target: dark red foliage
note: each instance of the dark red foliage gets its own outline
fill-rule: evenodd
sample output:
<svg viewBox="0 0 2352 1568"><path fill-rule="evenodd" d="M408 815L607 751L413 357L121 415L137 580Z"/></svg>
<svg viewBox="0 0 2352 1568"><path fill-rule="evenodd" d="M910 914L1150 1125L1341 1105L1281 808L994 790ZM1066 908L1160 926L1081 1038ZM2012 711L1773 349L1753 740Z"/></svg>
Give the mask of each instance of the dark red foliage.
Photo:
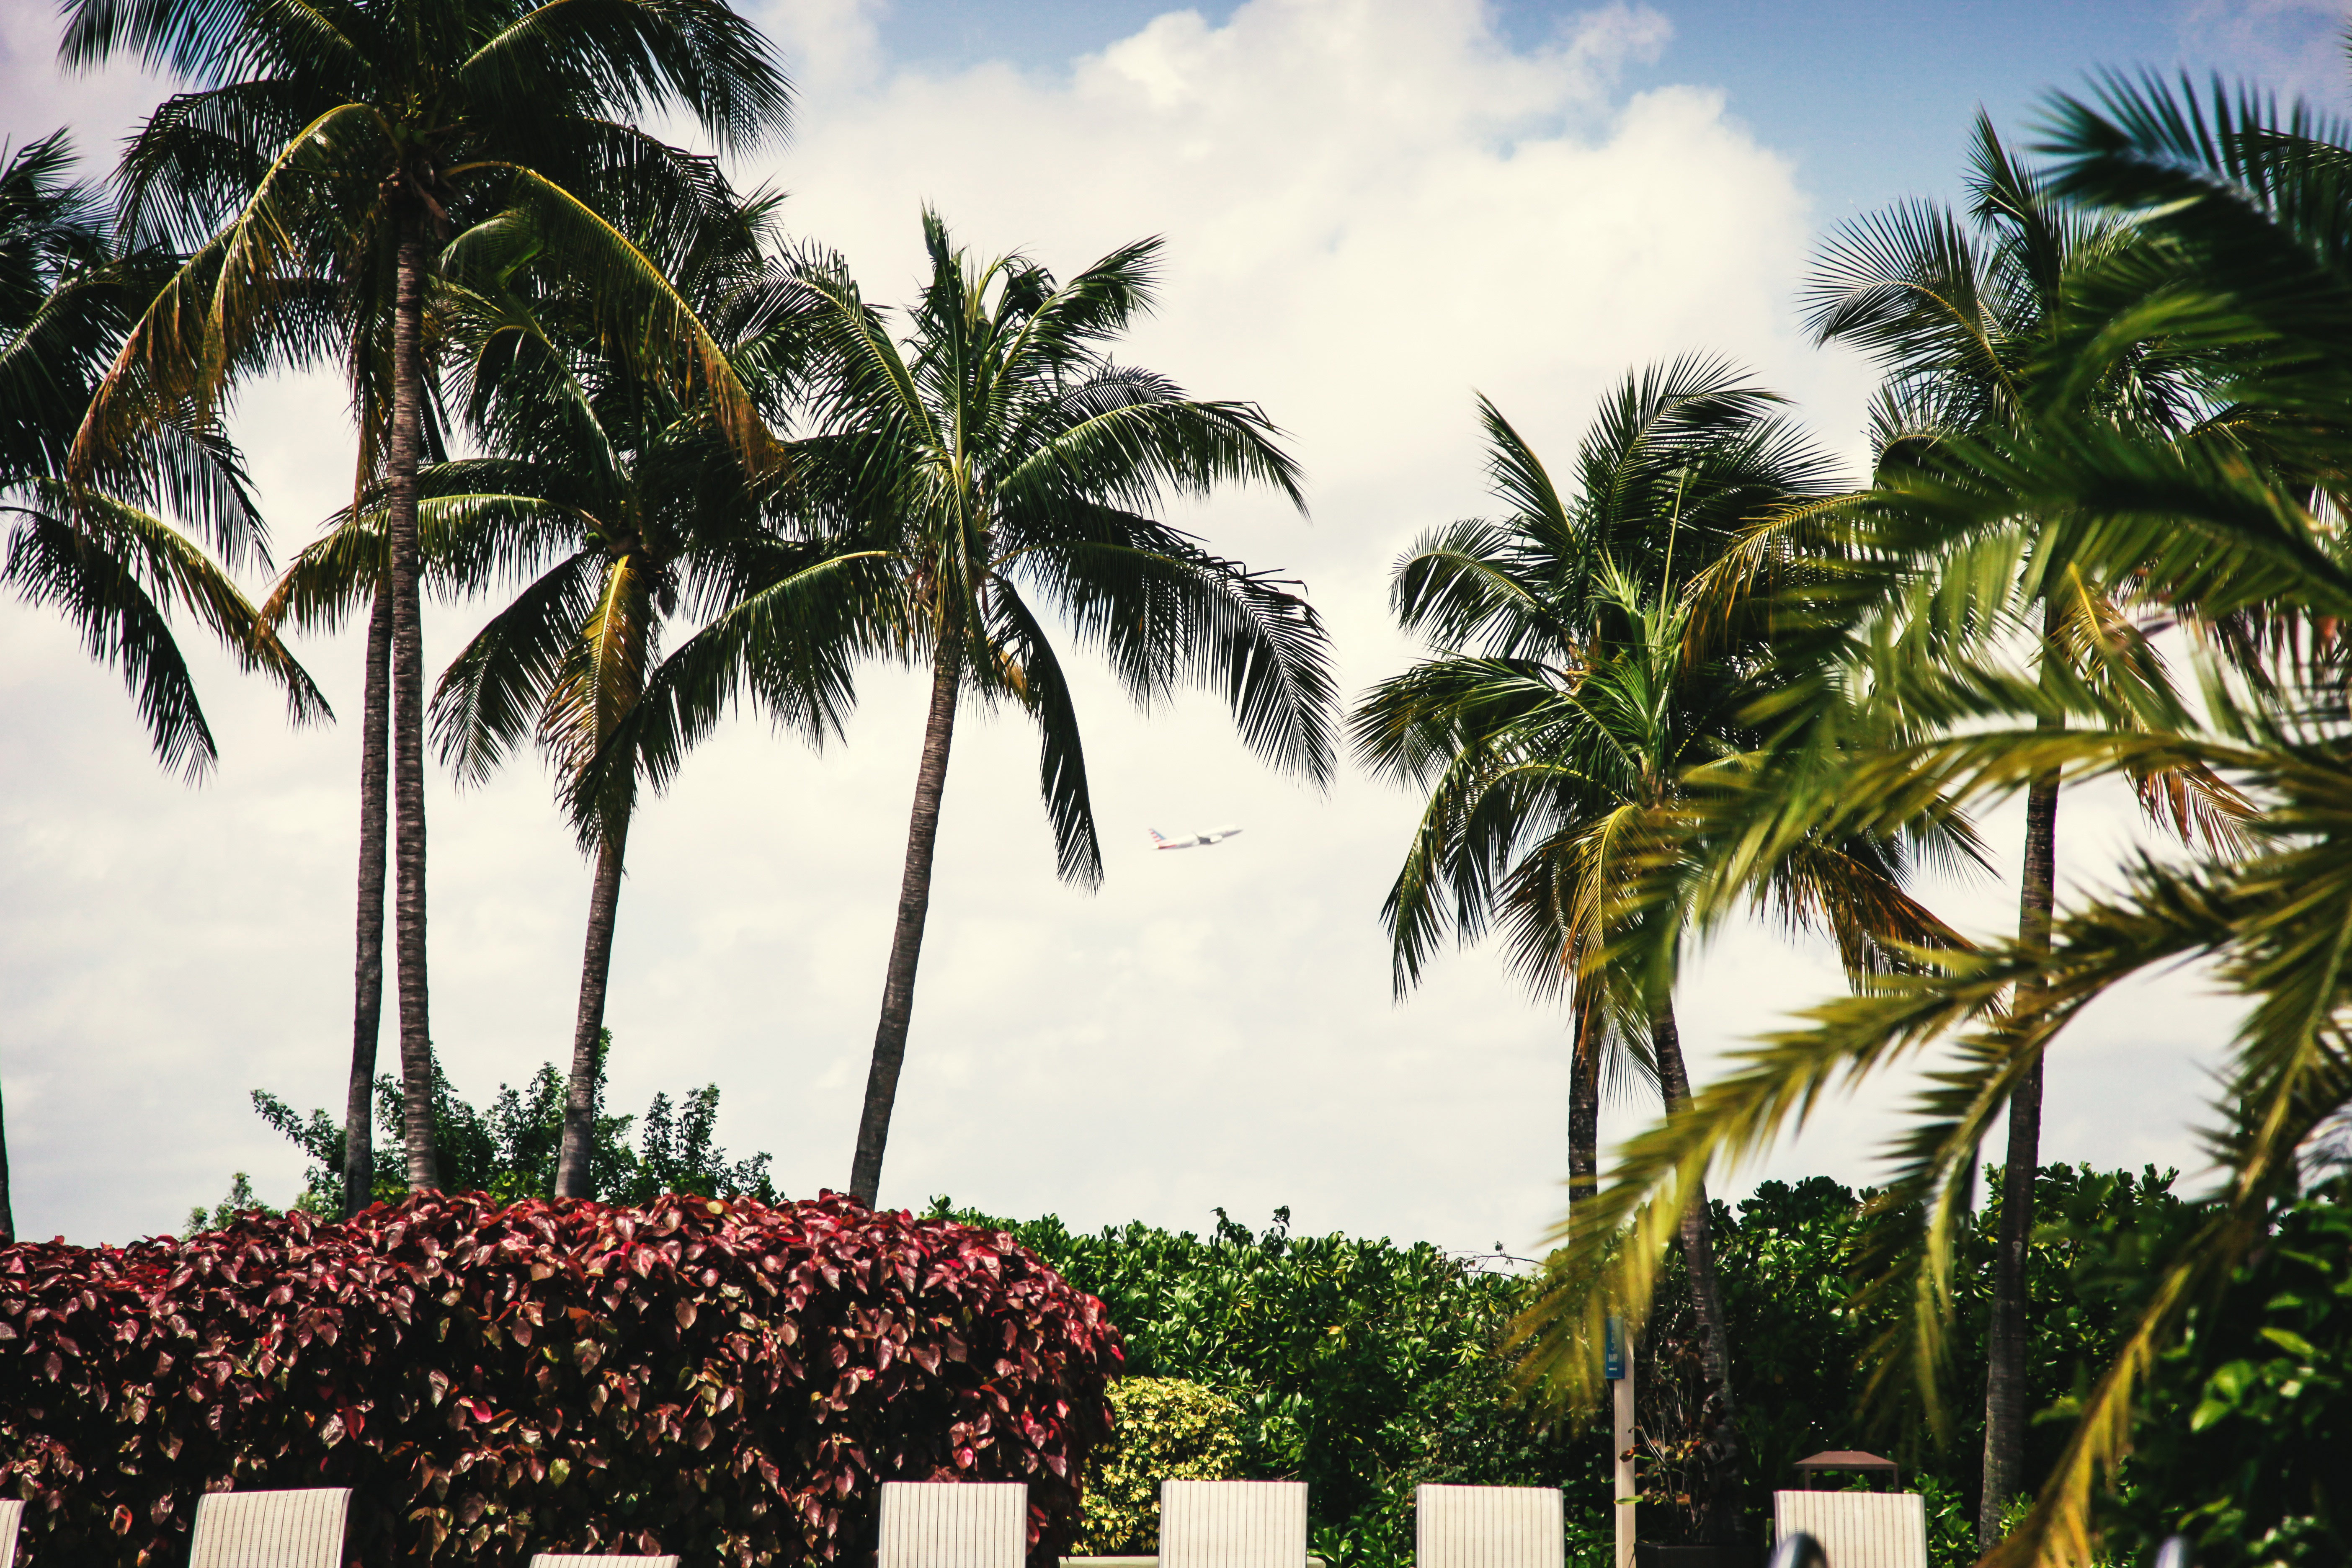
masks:
<svg viewBox="0 0 2352 1568"><path fill-rule="evenodd" d="M194 1500L204 1489L352 1487L348 1561L520 1565L532 1551L662 1552L742 1564L871 1559L878 1482L893 1479L1026 1481L1034 1556L1060 1552L1075 1532L1086 1456L1109 1427L1104 1388L1121 1354L1104 1310L1002 1233L882 1212L833 1194L782 1206L671 1195L640 1211L572 1199L499 1206L482 1195L414 1198L341 1224L257 1216L215 1234L91 1249L54 1243L0 1247L0 1494L23 1498L33 1564L118 1568L184 1563Z"/></svg>

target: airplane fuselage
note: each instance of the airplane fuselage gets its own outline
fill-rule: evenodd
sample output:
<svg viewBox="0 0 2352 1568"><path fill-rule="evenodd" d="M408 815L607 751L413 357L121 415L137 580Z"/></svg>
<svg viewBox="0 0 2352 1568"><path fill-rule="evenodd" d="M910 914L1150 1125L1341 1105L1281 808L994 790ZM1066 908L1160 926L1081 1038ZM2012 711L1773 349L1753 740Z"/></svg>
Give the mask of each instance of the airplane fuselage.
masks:
<svg viewBox="0 0 2352 1568"><path fill-rule="evenodd" d="M1191 836L1174 839L1166 838L1155 829L1150 831L1155 849L1163 850L1181 849L1215 844L1237 835L1243 831L1239 826L1228 826L1216 828L1202 830Z"/></svg>

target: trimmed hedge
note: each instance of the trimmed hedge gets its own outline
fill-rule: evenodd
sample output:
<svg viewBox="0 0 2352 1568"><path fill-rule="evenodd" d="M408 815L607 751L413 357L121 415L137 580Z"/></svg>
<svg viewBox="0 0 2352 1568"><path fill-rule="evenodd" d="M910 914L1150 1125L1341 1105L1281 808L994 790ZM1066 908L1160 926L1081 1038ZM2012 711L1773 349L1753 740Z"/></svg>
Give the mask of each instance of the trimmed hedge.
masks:
<svg viewBox="0 0 2352 1568"><path fill-rule="evenodd" d="M1040 1561L1066 1548L1080 1521L1079 1476L1109 1426L1105 1387L1122 1353L1099 1300L1077 1291L1001 1231L868 1209L841 1195L776 1206L672 1194L645 1207L427 1194L330 1225L303 1215L247 1218L216 1233L106 1248L26 1243L0 1248L0 1494L22 1498L34 1560L124 1568L184 1561L196 1496L208 1489L344 1485L353 1489L346 1559L360 1563L520 1564L533 1551L667 1552L745 1565L859 1559L872 1551L878 1483L890 1479L1027 1481L1032 1551Z"/></svg>
<svg viewBox="0 0 2352 1568"><path fill-rule="evenodd" d="M1229 1479L1243 1476L1242 1406L1202 1384L1180 1378L1130 1376L1112 1384L1108 1393L1116 1426L1111 1440L1097 1448L1086 1470L1081 1551L1096 1555L1157 1553L1159 1485L1162 1479Z"/></svg>

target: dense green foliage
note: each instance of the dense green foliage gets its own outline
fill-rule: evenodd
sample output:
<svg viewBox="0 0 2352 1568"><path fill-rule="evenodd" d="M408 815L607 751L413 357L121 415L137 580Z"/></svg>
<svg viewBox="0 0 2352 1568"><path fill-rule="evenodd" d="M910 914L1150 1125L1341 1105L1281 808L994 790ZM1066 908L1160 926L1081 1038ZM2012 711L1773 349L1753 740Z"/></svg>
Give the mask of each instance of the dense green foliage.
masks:
<svg viewBox="0 0 2352 1568"><path fill-rule="evenodd" d="M1003 1225L1081 1289L1099 1296L1126 1336L1129 1376L1189 1379L1234 1402L1241 1477L1294 1477L1309 1482L1313 1550L1341 1565L1403 1563L1411 1554L1412 1488L1423 1482L1559 1485L1568 1490L1571 1561L1607 1562L1609 1461L1602 1432L1538 1419L1512 1388L1508 1322L1531 1301L1532 1280L1429 1246L1291 1234L1286 1210L1260 1234L1224 1216L1206 1237L1134 1225L1075 1236L1055 1218ZM1958 1321L1945 1373L1953 1421L1940 1441L1917 1413L1892 1426L1862 1414L1867 1369L1894 1310L1854 1294L1869 1197L1824 1178L1764 1184L1737 1206L1717 1203L1712 1216L1755 1490L1746 1500L1751 1535L1760 1545L1771 1489L1790 1484L1794 1461L1827 1447L1887 1452L1928 1500L1935 1568L1972 1563L1978 1448L1981 1436L1984 1333L1999 1215L1996 1170L1990 1207L1964 1226L1956 1268ZM2066 1441L2069 1413L2130 1322L2144 1268L2196 1215L2162 1172L2105 1173L2053 1164L2040 1172L2029 1283L2032 1314L2032 1475L2038 1479ZM1678 1538L1669 1451L1700 1373L1685 1274L1670 1269L1637 1363L1644 1440L1643 1538Z"/></svg>
<svg viewBox="0 0 2352 1568"><path fill-rule="evenodd" d="M716 1083L688 1091L677 1102L657 1092L643 1118L603 1115L605 1058L612 1040L606 1030L596 1058L593 1197L611 1203L643 1205L668 1192L778 1202L765 1152L731 1163L713 1138L720 1092ZM457 1096L435 1063L433 1116L446 1190L484 1192L501 1201L553 1196L567 1084L556 1066L546 1063L521 1090L502 1083L488 1109L478 1108ZM339 1120L322 1109L303 1116L273 1093L254 1090L255 1108L272 1127L300 1146L312 1161L298 1206L327 1217L341 1214L344 1131ZM387 1074L377 1080L377 1118L382 1137L375 1163L374 1197L395 1202L407 1192L400 1150L404 1104L397 1080ZM635 1149L627 1142L633 1125L638 1130Z"/></svg>
<svg viewBox="0 0 2352 1568"><path fill-rule="evenodd" d="M1940 1441L1925 1419L1906 1420L1898 1428L1858 1416L1874 1347L1894 1314L1870 1300L1853 1300L1852 1284L1865 1239L1861 1196L1824 1178L1763 1184L1733 1213L1718 1208L1720 1264L1738 1351L1733 1375L1743 1397L1742 1427L1760 1488L1785 1485L1795 1461L1821 1449L1853 1447L1885 1452L1913 1474L1936 1473L1952 1491L1974 1494L1971 1456L1981 1440L1982 1402L1967 1397L1982 1387L1993 1247L2000 1218L1999 1167L1992 1167L1987 1207L1962 1229L1955 1268L1956 1320L1945 1374L1949 1424ZM2106 1362L2127 1321L2136 1270L2162 1241L2179 1232L2191 1209L2170 1191L2172 1173L2113 1173L2049 1164L2036 1183L2037 1232L2029 1257L2031 1407L2060 1413ZM2030 1448L2030 1477L2044 1474L2065 1439L2063 1419L2037 1424ZM1673 1336L1680 1304L1670 1293L1654 1321L1659 1337Z"/></svg>
<svg viewBox="0 0 2352 1568"><path fill-rule="evenodd" d="M1241 1475L1308 1482L1312 1551L1339 1566L1402 1563L1412 1551L1412 1491L1418 1483L1567 1484L1571 1498L1604 1499L1608 1483L1603 1439L1534 1420L1507 1390L1501 1344L1508 1320L1524 1303L1524 1280L1424 1244L1411 1247L1341 1236L1293 1236L1286 1208L1261 1234L1220 1215L1208 1237L1136 1224L1076 1236L1054 1217L1021 1224L961 1214L954 1217L1004 1226L1080 1289L1098 1296L1125 1336L1129 1375L1190 1378L1232 1399L1240 1410ZM1608 1530L1598 1510L1572 1512L1571 1542L1599 1549Z"/></svg>
<svg viewBox="0 0 2352 1568"><path fill-rule="evenodd" d="M1228 1479L1244 1478L1240 1405L1231 1399L1187 1378L1129 1376L1114 1382L1108 1390L1113 1421L1113 1437L1096 1447L1086 1472L1079 1552L1095 1554L1146 1554L1157 1552L1158 1488L1162 1479Z"/></svg>
<svg viewBox="0 0 2352 1568"><path fill-rule="evenodd" d="M2194 1309L2187 1336L2160 1361L2122 1492L2107 1521L2107 1546L2118 1561L2136 1561L2175 1530L2191 1536L2203 1568L2315 1568L2352 1559L2352 1184L2340 1178L2284 1211L2264 1247L2234 1273L2223 1291Z"/></svg>

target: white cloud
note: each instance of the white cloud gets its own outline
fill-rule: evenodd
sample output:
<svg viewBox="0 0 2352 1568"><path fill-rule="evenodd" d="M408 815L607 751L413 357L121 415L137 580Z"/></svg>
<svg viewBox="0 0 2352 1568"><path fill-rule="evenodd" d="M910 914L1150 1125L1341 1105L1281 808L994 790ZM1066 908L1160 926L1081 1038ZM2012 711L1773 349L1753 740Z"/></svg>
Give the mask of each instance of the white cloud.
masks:
<svg viewBox="0 0 2352 1568"><path fill-rule="evenodd" d="M1468 0L1253 0L1219 26L1180 11L1059 73L897 71L877 48L869 7L832 0L773 16L803 89L801 136L772 168L795 229L844 248L876 300L903 299L919 266L917 209L930 201L975 249L1022 247L1064 272L1141 233L1168 237L1164 304L1131 352L1206 395L1256 397L1292 435L1311 478L1311 524L1263 496L1232 495L1184 515L1224 551L1302 571L1336 633L1349 693L1408 657L1381 609L1387 565L1418 529L1483 508L1471 391L1492 394L1546 451L1567 456L1599 392L1633 363L1702 348L1745 360L1843 442L1859 423L1860 374L1801 346L1789 304L1812 232L1790 163L1725 119L1720 95L1696 87L1621 93L1614 69L1665 47L1663 20L1622 5L1585 16L1540 49L1511 48ZM1566 1093L1559 1020L1525 1004L1486 954L1446 962L1418 997L1392 1007L1377 914L1413 803L1349 771L1326 799L1259 768L1205 696L1144 721L1091 674L1080 691L1110 879L1092 899L1055 883L1028 733L1008 715L960 730L910 1053L884 1185L891 1202L941 1191L1009 1213L1200 1224L1213 1204L1250 1217L1288 1202L1303 1224L1524 1247L1557 1210ZM347 1033L355 727L289 734L267 694L205 668L228 759L216 784L191 793L155 775L119 690L52 621L0 608L0 733L19 738L0 757L0 1016L20 1224L91 1239L165 1226L242 1165L284 1196L300 1164L244 1107L249 1086L338 1105ZM791 1192L844 1179L898 883L922 694L902 676L875 671L848 742L819 757L742 723L710 743L635 831L611 996L618 1102L717 1079L730 1145L771 1149ZM567 1048L587 877L529 767L462 798L436 781L432 798L435 1033L454 1078L478 1097ZM240 419L283 542L302 540L347 482L350 436L332 386L312 380L262 390ZM1703 960L1685 992L1685 1026L1702 1061L1838 985L1828 957L1746 933ZM1860 1174L1883 1128L1884 1098L1826 1114L1822 1132L1774 1166ZM2053 1099L2053 1152L2136 1159L2112 1121L2075 1129ZM1142 833L1232 819L1248 831L1213 851L1151 856ZM347 637L304 650L341 708L356 713L358 647ZM2181 1053L2189 1025L2140 1012L2148 1054ZM432 654L446 659L483 610L433 615ZM2133 1090L2169 1117L2165 1069L2138 1072Z"/></svg>
<svg viewBox="0 0 2352 1568"><path fill-rule="evenodd" d="M2178 25L2184 53L2190 58L2221 58L2231 62L2231 75L2242 74L2263 89L2287 98L2302 97L2326 110L2339 111L2347 98L2344 46L2347 7L2340 0L2189 0Z"/></svg>

